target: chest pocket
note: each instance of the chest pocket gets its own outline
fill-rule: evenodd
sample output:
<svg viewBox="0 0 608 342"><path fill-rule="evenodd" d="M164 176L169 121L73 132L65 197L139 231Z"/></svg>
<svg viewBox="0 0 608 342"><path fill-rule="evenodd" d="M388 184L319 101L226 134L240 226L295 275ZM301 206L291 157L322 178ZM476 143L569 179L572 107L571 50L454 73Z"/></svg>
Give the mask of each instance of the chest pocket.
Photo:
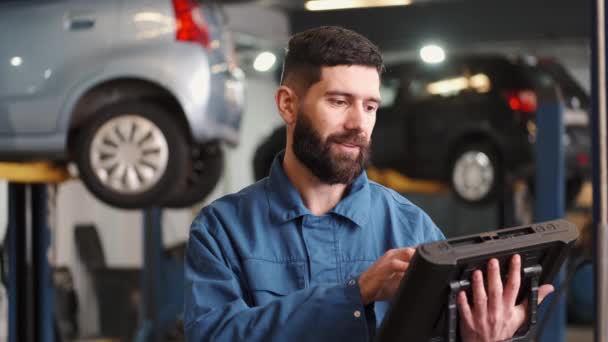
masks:
<svg viewBox="0 0 608 342"><path fill-rule="evenodd" d="M255 306L263 305L271 301L296 291L305 287L305 262L300 262L278 263L269 261L254 259L248 259L244 261L249 287Z"/></svg>

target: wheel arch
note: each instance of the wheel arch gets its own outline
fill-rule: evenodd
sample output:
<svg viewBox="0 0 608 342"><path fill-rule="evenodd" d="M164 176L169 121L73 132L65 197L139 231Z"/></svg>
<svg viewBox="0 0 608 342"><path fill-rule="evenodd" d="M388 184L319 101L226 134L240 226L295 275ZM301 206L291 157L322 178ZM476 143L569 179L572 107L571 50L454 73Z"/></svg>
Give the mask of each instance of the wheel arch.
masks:
<svg viewBox="0 0 608 342"><path fill-rule="evenodd" d="M162 106L173 113L180 127L187 136L188 141L192 141L192 133L183 109L177 98L166 88L156 83L146 80L135 78L118 78L105 81L92 87L85 91L75 104L71 113L68 129L68 150L72 153L72 148L75 137L80 128L90 120L97 111L106 106L123 101L140 100L144 99Z"/></svg>

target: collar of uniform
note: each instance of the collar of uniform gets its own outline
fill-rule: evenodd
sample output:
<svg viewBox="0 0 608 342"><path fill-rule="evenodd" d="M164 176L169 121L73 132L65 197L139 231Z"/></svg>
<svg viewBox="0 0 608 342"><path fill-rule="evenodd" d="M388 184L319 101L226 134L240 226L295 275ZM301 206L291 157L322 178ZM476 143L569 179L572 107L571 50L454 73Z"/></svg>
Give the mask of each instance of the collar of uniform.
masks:
<svg viewBox="0 0 608 342"><path fill-rule="evenodd" d="M364 171L357 177L351 185L346 196L329 212L345 217L360 227L364 227L367 222L368 222L371 208L371 200L370 187L366 172Z"/></svg>
<svg viewBox="0 0 608 342"><path fill-rule="evenodd" d="M304 204L300 195L285 173L282 164L284 154L284 150L276 156L272 165L269 178L266 181L266 190L268 201L270 216L274 223L280 224L291 220L301 216L311 214ZM370 195L369 184L366 172L363 172L353 183L350 188L347 195L329 212L346 218L359 226L363 227L368 220L370 208Z"/></svg>

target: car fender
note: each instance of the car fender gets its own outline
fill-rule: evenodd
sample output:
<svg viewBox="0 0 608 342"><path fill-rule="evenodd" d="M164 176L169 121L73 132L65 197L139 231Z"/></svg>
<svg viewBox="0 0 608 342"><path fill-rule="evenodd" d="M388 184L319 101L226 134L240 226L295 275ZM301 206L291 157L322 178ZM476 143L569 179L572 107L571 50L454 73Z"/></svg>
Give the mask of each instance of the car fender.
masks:
<svg viewBox="0 0 608 342"><path fill-rule="evenodd" d="M209 76L208 67L200 67L207 64L198 60L199 65L188 71L187 66L181 66L178 71L169 66L163 68L159 67L166 58L162 56L148 56L148 58L122 58L114 59L96 73L82 80L73 86L62 106L62 112L58 126L60 132L68 132L75 107L83 96L96 87L111 81L123 79L140 80L154 84L164 89L176 99L184 113L189 123L190 133L199 140L204 140L212 135L206 124L206 113L205 109L209 100ZM189 82L183 82L186 74Z"/></svg>

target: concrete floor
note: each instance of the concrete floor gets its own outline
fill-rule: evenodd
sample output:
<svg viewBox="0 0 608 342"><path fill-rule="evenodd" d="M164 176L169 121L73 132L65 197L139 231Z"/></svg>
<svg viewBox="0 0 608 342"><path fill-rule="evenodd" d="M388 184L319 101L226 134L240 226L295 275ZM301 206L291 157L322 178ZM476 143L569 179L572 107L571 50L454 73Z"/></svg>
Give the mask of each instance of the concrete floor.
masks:
<svg viewBox="0 0 608 342"><path fill-rule="evenodd" d="M566 342L593 342L593 326L568 326L566 333Z"/></svg>

